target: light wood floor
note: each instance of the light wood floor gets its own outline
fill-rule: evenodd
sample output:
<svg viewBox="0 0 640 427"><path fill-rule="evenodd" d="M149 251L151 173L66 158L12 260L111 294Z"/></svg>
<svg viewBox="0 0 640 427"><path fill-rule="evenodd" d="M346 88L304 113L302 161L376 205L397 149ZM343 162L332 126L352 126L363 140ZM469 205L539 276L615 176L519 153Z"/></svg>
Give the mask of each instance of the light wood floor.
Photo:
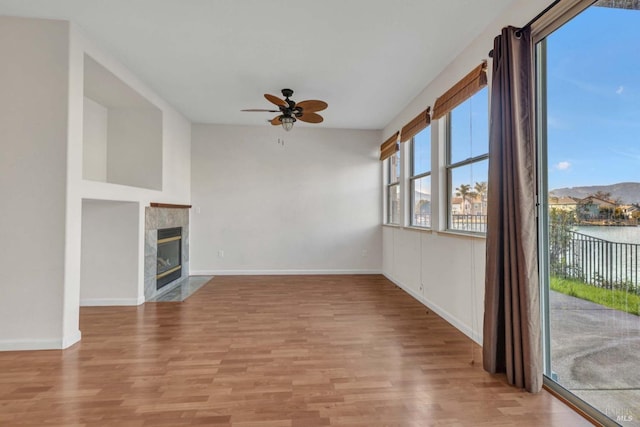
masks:
<svg viewBox="0 0 640 427"><path fill-rule="evenodd" d="M591 425L545 391L533 395L508 386L503 376L491 376L482 370L479 349L475 346L476 364L471 367L472 341L381 276L322 276L216 277L183 303L148 303L139 307L94 307L81 309L82 342L65 351L0 352L0 425L124 426L171 426L194 425L246 427L385 426L572 426Z"/></svg>

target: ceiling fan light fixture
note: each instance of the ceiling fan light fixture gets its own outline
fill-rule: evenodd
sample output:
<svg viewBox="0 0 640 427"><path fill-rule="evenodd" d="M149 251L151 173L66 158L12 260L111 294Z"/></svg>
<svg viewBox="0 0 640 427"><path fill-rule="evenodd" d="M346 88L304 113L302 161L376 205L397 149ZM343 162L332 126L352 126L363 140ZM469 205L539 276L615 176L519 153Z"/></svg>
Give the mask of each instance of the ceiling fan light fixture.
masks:
<svg viewBox="0 0 640 427"><path fill-rule="evenodd" d="M326 102L319 100L308 100L297 103L289 98L293 95L293 90L289 89L283 89L282 93L285 99L269 94L264 94L264 97L270 102L279 108L277 110L273 109L246 109L241 111L254 112L279 112L277 116L268 121L271 125L276 126L281 125L286 132L290 131L297 120L307 123L319 123L323 122L323 117L316 113L324 110L329 106Z"/></svg>
<svg viewBox="0 0 640 427"><path fill-rule="evenodd" d="M283 129L286 131L290 131L293 127L295 120L293 117L283 117L280 119Z"/></svg>

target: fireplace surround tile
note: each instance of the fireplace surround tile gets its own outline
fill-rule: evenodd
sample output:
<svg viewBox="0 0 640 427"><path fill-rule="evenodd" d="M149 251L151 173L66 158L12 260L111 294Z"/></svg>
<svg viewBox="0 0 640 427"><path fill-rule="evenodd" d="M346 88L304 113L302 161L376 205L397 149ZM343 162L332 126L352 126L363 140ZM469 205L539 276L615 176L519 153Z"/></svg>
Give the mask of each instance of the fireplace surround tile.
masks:
<svg viewBox="0 0 640 427"><path fill-rule="evenodd" d="M171 208L145 207L145 241L144 290L145 300L148 301L163 293L172 289L183 281L188 279L189 275L189 213L188 209ZM158 291L156 289L157 259L157 229L172 228L173 227L182 227L182 274L180 278Z"/></svg>

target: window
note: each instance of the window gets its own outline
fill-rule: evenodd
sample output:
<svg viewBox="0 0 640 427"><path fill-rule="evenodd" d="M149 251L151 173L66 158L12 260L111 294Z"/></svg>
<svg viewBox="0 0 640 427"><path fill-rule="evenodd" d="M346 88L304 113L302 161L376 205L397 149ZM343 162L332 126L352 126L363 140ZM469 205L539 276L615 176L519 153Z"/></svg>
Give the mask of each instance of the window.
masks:
<svg viewBox="0 0 640 427"><path fill-rule="evenodd" d="M400 179L400 152L398 150L386 160L388 169L386 190L387 208L387 217L386 222L389 224L400 224L400 187L399 183Z"/></svg>
<svg viewBox="0 0 640 427"><path fill-rule="evenodd" d="M448 115L447 126L447 159L446 163L448 190L448 229L458 231L477 233L486 233L487 211L488 166L488 89L485 87L452 110Z"/></svg>
<svg viewBox="0 0 640 427"><path fill-rule="evenodd" d="M605 425L610 425L612 420L624 426L638 425L640 414L640 376L637 369L639 357L640 271L640 180L638 170L638 124L640 120L640 51L636 42L640 19L637 2L616 2L600 0L575 16L565 15L560 18L565 24L546 35L544 27L536 35L538 130L541 202L546 208L540 216L541 241L539 253L543 302L545 369L548 385Z"/></svg>
<svg viewBox="0 0 640 427"><path fill-rule="evenodd" d="M410 143L410 194L411 226L431 228L431 141L430 128L427 127L414 136Z"/></svg>
<svg viewBox="0 0 640 427"><path fill-rule="evenodd" d="M400 224L400 159L398 138L400 133L399 130L380 145L380 160L384 162L384 166L386 169L385 193L384 197L386 204L386 213L385 224Z"/></svg>

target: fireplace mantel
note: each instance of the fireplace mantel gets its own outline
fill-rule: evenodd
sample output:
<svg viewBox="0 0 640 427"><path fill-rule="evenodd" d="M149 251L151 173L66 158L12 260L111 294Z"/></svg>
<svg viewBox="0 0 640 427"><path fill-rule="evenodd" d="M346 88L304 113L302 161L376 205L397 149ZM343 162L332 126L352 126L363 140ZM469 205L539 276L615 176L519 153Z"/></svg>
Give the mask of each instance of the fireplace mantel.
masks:
<svg viewBox="0 0 640 427"><path fill-rule="evenodd" d="M149 207L160 208L164 208L183 209L189 209L193 206L191 205L173 204L163 203L151 202Z"/></svg>

